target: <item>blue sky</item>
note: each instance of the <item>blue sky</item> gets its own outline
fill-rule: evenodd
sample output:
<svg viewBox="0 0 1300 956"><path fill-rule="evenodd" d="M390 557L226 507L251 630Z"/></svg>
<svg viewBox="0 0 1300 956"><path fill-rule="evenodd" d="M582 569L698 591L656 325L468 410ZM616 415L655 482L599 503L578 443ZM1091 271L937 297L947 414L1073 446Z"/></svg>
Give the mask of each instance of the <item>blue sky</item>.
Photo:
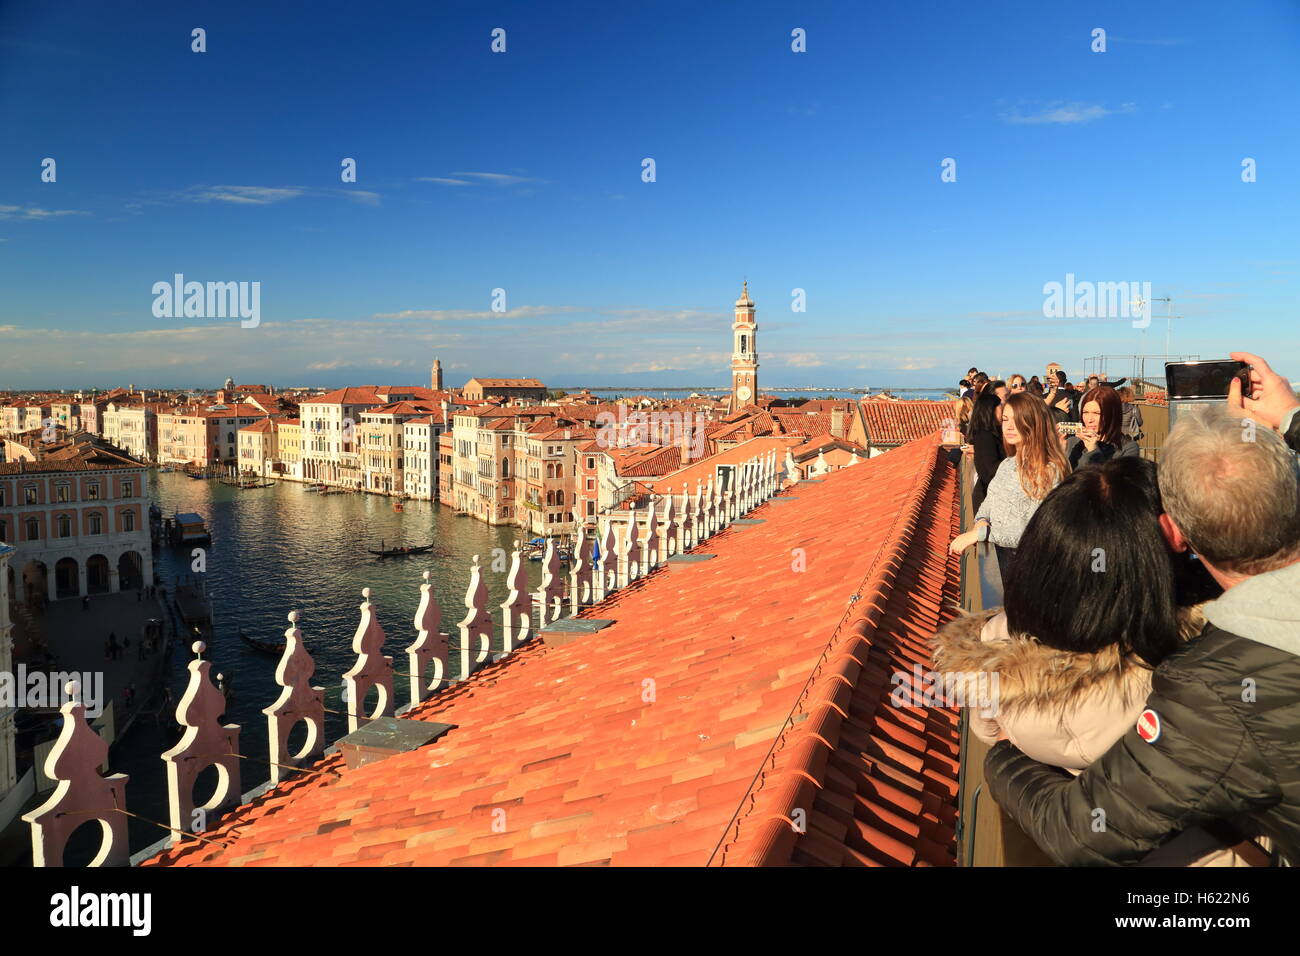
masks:
<svg viewBox="0 0 1300 956"><path fill-rule="evenodd" d="M997 372L1037 372L1052 359L1077 372L1086 356L1138 352L1143 338L1127 318L1045 319L1043 284L1066 279L1143 282L1175 302L1173 350L1215 357L1245 347L1300 378L1296 315L1300 181L1300 3L833 3L709 2L163 4L44 3L0 1L0 388L141 384L214 386L227 377L276 385L423 382L435 353L455 385L472 375L534 375L553 385L725 384L731 307L745 275L757 304L762 385L945 385L972 364ZM190 280L261 282L261 321L154 317L152 286L178 273ZM1164 305L1148 330L1148 351L1163 352ZM340 181L342 158L357 159L357 183ZM190 52L193 27L207 30L207 53ZM57 182L40 182L42 158L57 160ZM506 289L506 314L490 312L492 289ZM506 29L506 53L489 51L494 27ZM957 182L941 182L941 160L956 159ZM1257 182L1241 182L1243 158L1257 161ZM806 30L807 53L791 51L792 29ZM641 182L643 157L655 159L657 182ZM794 288L806 290L807 312L791 311ZM1106 52L1091 52L1095 27L1106 29Z"/></svg>

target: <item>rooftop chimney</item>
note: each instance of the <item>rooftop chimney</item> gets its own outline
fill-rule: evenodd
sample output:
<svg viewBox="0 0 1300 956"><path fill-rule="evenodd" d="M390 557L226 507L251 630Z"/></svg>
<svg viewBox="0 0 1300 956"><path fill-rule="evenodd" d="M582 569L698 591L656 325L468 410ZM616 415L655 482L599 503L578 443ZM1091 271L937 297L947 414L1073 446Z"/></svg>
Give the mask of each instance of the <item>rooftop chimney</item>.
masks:
<svg viewBox="0 0 1300 956"><path fill-rule="evenodd" d="M845 432L844 407L837 405L831 410L831 427L830 431L832 436L838 438L845 438Z"/></svg>

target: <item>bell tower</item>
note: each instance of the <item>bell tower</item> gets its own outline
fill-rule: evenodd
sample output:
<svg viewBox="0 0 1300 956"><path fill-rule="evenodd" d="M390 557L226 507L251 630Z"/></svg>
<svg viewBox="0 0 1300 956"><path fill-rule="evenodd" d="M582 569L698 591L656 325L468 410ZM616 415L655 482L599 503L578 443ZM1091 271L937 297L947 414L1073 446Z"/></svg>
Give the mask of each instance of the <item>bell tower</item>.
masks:
<svg viewBox="0 0 1300 956"><path fill-rule="evenodd" d="M443 388L443 377L441 364L439 359L435 358L432 365L431 372L431 389L435 391L441 391Z"/></svg>
<svg viewBox="0 0 1300 956"><path fill-rule="evenodd" d="M759 366L757 359L755 306L748 293L746 279L741 296L736 302L733 326L732 382L731 395L728 408L729 412L733 412L755 401L758 395L757 371Z"/></svg>

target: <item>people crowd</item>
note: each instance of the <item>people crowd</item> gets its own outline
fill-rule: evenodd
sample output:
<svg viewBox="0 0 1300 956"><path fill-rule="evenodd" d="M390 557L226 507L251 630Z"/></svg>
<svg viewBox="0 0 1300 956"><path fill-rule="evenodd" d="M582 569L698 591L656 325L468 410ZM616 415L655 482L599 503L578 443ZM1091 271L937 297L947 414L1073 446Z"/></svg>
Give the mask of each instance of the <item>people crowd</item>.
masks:
<svg viewBox="0 0 1300 956"><path fill-rule="evenodd" d="M991 746L985 762L985 789L1047 855L1064 865L1257 866L1300 865L1300 442L1300 401L1288 382L1256 354L1232 353L1251 368L1247 390L1235 379L1225 402L1181 411L1162 448L1158 466L1140 455L1144 424L1129 387L1097 377L1073 386L1057 364L1047 367L1041 396L1033 379L1011 375L1000 397L991 378L973 368L968 375L970 408L962 424L975 472L974 525L950 544L957 554L981 540L994 545L1003 582L1003 606L952 621L934 636L934 664L949 682L996 674L997 706L981 710L967 703L970 731Z"/></svg>

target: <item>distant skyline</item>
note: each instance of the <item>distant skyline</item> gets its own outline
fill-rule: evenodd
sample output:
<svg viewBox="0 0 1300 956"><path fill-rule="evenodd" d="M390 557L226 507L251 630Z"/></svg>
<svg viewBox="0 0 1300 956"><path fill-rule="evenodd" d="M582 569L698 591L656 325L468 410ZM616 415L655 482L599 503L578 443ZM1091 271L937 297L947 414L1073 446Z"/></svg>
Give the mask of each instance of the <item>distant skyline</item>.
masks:
<svg viewBox="0 0 1300 956"><path fill-rule="evenodd" d="M971 366L1033 375L1055 360L1077 375L1086 356L1140 352L1145 337L1127 318L1044 318L1044 284L1065 281L1151 283L1152 297L1174 299L1173 351L1217 358L1247 348L1300 379L1295 309L1300 286L1300 178L1291 173L1300 144L1292 103L1300 82L1300 3L1074 3L776 3L721 4L315 3L306 11L245 3L137 4L129 18L109 5L12 0L0 6L0 110L6 118L0 178L0 388L218 387L225 378L287 386L425 382L438 355L450 385L474 376L539 378L553 388L594 382L631 390L728 382L732 304L745 277L757 306L760 387L948 387ZM178 274L200 282L259 282L261 320L156 317L152 287ZM1146 352L1164 352L1165 304L1155 302ZM506 52L492 53L493 29L505 29ZM193 29L205 30L206 52L191 52ZM793 30L804 30L806 53L791 50ZM643 182L643 159L654 159L656 182ZM55 182L42 182L44 159L55 160ZM1105 29L1105 52L1093 52L1095 28ZM356 161L356 182L341 177L347 159Z"/></svg>

